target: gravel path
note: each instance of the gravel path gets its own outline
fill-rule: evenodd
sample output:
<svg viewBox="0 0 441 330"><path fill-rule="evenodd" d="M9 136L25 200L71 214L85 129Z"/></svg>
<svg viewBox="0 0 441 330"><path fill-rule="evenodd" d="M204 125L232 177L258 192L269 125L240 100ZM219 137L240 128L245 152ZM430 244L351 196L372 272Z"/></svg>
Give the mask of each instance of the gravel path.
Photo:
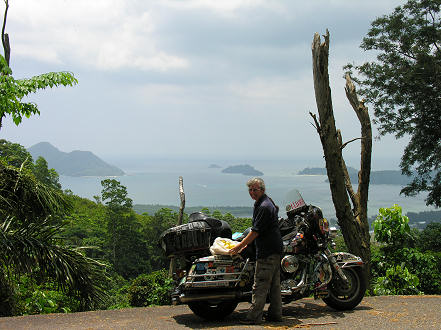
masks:
<svg viewBox="0 0 441 330"><path fill-rule="evenodd" d="M284 319L283 323L267 323L257 326L243 326L239 322L242 313L246 311L249 303L241 303L233 314L222 321L216 322L207 322L194 315L186 305L143 308L135 308L119 310L86 312L82 313L38 315L16 317L0 318L0 329L16 330L25 329L42 329L46 330L63 329L157 329L161 330L174 329L246 329L250 328L263 329L312 328L319 330L331 329L441 329L441 296L383 296L381 297L365 297L360 305L352 311L340 312L333 310L325 305L321 300L303 299L283 306Z"/></svg>

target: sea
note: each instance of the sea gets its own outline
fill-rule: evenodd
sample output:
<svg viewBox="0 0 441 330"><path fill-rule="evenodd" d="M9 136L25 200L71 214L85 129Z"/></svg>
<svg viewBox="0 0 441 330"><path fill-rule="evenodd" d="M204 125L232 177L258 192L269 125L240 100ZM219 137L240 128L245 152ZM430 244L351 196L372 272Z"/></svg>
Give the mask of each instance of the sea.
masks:
<svg viewBox="0 0 441 330"><path fill-rule="evenodd" d="M80 177L60 176L60 182L63 189L69 189L76 195L94 200L94 196L101 196L101 181L108 178L117 180L127 188L129 198L133 199L133 204L155 204L180 206L179 187L179 177L182 177L185 196L185 205L206 207L213 210L220 206L253 206L253 202L248 194L246 183L250 176L239 174L230 174L222 173L222 169L228 166L245 164L238 162L196 160L154 159L130 163L120 162L119 167L125 171L126 175L115 177L98 177L94 176ZM282 161L268 160L257 160L246 163L263 173L267 193L283 211L290 200L293 190L299 191L306 203L319 206L328 219L335 218L335 212L331 197L330 188L325 175L298 175L299 171L306 167L313 167L301 161L286 160ZM397 204L401 206L404 214L411 212L431 211L435 209L425 205L426 194L420 194L414 197L408 197L400 195L401 185L375 185L371 184L369 189L368 212L369 217L375 216L380 208L387 207ZM251 214L233 214L237 216L251 216ZM354 185L355 191L358 185Z"/></svg>

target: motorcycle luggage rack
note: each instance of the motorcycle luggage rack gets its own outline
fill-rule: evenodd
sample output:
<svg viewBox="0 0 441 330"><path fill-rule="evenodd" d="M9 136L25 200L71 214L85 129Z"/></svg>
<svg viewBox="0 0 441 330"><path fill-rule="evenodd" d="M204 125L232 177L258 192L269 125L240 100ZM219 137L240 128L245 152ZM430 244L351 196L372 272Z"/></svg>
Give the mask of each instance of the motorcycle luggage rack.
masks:
<svg viewBox="0 0 441 330"><path fill-rule="evenodd" d="M233 282L235 284L232 286L237 286L242 278L242 276L249 263L249 257L245 263L240 272L222 273L214 273L192 274L187 274L187 280L185 283L185 287L189 288L190 287L226 287L230 286ZM211 277L216 279L214 280L205 280L206 277ZM203 278L203 281L195 281L199 278ZM232 279L227 279L224 277L236 277Z"/></svg>

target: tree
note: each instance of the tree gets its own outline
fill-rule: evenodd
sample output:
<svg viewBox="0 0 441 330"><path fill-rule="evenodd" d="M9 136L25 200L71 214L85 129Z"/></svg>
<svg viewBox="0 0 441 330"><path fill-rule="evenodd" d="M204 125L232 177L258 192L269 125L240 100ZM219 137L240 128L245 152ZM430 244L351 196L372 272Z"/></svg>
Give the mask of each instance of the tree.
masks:
<svg viewBox="0 0 441 330"><path fill-rule="evenodd" d="M34 174L39 181L53 188L57 189L61 189L61 185L59 182L59 176L57 172L53 168L49 169L47 161L42 157L40 156L36 161L34 167Z"/></svg>
<svg viewBox="0 0 441 330"><path fill-rule="evenodd" d="M152 216L145 214L142 215L143 219L142 226L142 233L146 240L149 257L149 260L153 270L158 270L169 266L168 261L163 252L158 246L159 238L162 232L172 227L176 226L178 222L179 214L168 208L161 208Z"/></svg>
<svg viewBox="0 0 441 330"><path fill-rule="evenodd" d="M30 170L23 168L20 169L0 163L0 218L6 219L8 217L13 216L17 222L37 222L51 216L62 214L66 212L70 209L70 204L66 197L61 190L52 188L44 184L37 180Z"/></svg>
<svg viewBox="0 0 441 330"><path fill-rule="evenodd" d="M26 149L26 148L19 144L10 142L4 139L0 139L0 158L6 161L6 163L17 168L24 166L30 169L32 169L33 160L31 155Z"/></svg>
<svg viewBox="0 0 441 330"><path fill-rule="evenodd" d="M120 182L114 179L106 179L101 181L102 188L102 201L113 211L117 211L121 210L126 211L130 210L132 207L132 200L127 197L127 188L120 184Z"/></svg>
<svg viewBox="0 0 441 330"><path fill-rule="evenodd" d="M61 189L61 185L59 182L59 176L55 169L49 169L47 161L42 157L40 156L34 164L30 153L24 147L19 144L10 142L0 138L0 159L4 160L9 165L19 168L25 168L32 172L40 182L50 187L57 189Z"/></svg>
<svg viewBox="0 0 441 330"><path fill-rule="evenodd" d="M380 135L393 134L398 138L409 136L410 140L405 149L400 164L403 174L414 175L413 180L400 192L406 195L414 195L423 191L429 191L426 201L427 205L441 206L441 22L440 18L441 0L408 0L406 4L396 8L393 13L379 18L372 22L371 28L359 47L366 51L376 51L376 61L367 62L359 66L348 65L347 68L351 71L355 69L359 75L357 81L361 86L360 92L373 107Z"/></svg>
<svg viewBox="0 0 441 330"><path fill-rule="evenodd" d="M61 226L53 224L50 215L65 212L69 209L69 202L61 192L47 186L36 180L30 172L24 169L20 170L14 167L0 164L0 315L10 315L14 313L12 282L12 274L18 277L22 274L36 272L43 278L54 278L62 290L71 292L81 300L84 309L89 307L96 301L103 300L104 292L101 285L104 281L104 269L102 265L93 260L83 256L79 250L73 250L59 244Z"/></svg>
<svg viewBox="0 0 441 330"><path fill-rule="evenodd" d="M107 179L100 182L102 186L102 200L107 206L107 243L111 250L111 256L110 258L115 269L118 273L126 278L133 277L148 270L149 266L147 259L147 247L145 243L142 239L140 230L141 226L136 217L132 208L132 200L127 195L127 190L125 186L121 185L119 181L112 179Z"/></svg>
<svg viewBox="0 0 441 330"><path fill-rule="evenodd" d="M361 127L361 152L360 171L358 175L358 192L354 192L345 162L342 155L342 150L350 141L343 143L340 130L336 130L332 102L331 91L329 85L328 63L329 47L329 32L327 31L322 44L319 34L315 34L312 46L314 86L317 106L319 114L319 120L314 114L310 113L314 120L316 129L320 137L324 153L332 198L334 204L339 225L349 251L361 257L366 264L366 274L369 279L370 267L370 241L369 226L367 216L367 210L368 192L371 166L372 136L370 119L368 111L363 102L358 100L355 88L348 74L346 78L346 95L359 120Z"/></svg>
<svg viewBox="0 0 441 330"><path fill-rule="evenodd" d="M4 52L4 56L0 55L0 130L1 130L3 118L7 116L11 116L14 123L18 126L22 121L23 117L29 118L31 115L40 114L39 110L36 104L31 102L22 102L23 98L42 89L49 87L68 86L72 86L79 83L71 72L52 72L43 74L29 78L21 79L15 79L12 75L12 71L9 66L10 52L9 36L5 31L9 2L8 0L4 0L5 4L5 9L2 30L2 41Z"/></svg>

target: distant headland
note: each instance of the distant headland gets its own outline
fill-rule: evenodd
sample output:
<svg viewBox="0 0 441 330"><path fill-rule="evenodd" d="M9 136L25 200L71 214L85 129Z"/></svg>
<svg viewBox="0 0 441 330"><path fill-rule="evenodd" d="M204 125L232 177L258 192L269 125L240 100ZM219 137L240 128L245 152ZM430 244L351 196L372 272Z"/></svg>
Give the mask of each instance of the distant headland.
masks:
<svg viewBox="0 0 441 330"><path fill-rule="evenodd" d="M48 166L55 169L60 175L72 176L76 177L81 176L120 176L125 174L122 170L114 166L108 164L89 151L74 151L67 153L59 150L48 142L40 142L27 149L34 159L36 159L40 156L44 157L48 163Z"/></svg>

